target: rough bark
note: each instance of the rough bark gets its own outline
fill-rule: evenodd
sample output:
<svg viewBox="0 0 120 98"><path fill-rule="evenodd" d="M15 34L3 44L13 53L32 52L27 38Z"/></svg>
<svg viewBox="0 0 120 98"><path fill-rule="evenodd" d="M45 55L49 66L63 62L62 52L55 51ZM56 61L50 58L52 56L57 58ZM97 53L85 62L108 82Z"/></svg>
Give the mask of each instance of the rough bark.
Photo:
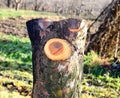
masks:
<svg viewBox="0 0 120 98"><path fill-rule="evenodd" d="M69 19L67 20L58 21L47 23L50 24L45 27L47 28L41 27L42 19L34 19L29 21L28 20L27 25L28 33L31 41L32 47L32 52L33 74L33 87L32 98L81 98L81 80L83 69L83 62L84 48L86 36L86 32L82 31L82 30L76 33L72 34L67 28L69 21ZM67 40L70 43L72 47L72 54L70 58L66 60L62 61L53 61L47 58L43 50L46 42L52 38L59 38ZM76 19L75 20L79 22L81 21L77 19ZM75 23L71 24L74 25L78 25Z"/></svg>
<svg viewBox="0 0 120 98"><path fill-rule="evenodd" d="M91 49L97 52L97 54L98 52L100 56L105 57L112 57L116 56L116 52L117 54L117 55L120 59L120 38L118 33L120 33L120 0L113 0L111 4L109 5L105 11L107 13L101 13L103 14L102 16L104 15L105 18L103 18L104 21L103 22L99 27L97 32L95 33L97 34L92 35L91 38L91 42L88 47L90 51Z"/></svg>

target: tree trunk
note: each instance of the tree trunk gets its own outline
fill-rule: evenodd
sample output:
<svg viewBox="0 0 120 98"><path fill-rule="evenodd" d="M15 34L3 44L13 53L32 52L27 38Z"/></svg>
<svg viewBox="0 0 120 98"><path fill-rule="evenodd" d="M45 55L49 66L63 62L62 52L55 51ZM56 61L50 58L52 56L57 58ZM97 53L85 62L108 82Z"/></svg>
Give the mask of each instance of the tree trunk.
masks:
<svg viewBox="0 0 120 98"><path fill-rule="evenodd" d="M105 9L104 13L103 11L101 15L103 16L103 15L106 17L101 19L105 20L103 22L98 29L99 30L95 33L97 34L92 35L91 38L91 42L88 47L90 51L91 49L97 52L97 54L98 52L100 56L105 57L113 57L117 55L120 59L120 39L119 35L120 31L120 0L113 0L109 6L105 8ZM91 28L92 30L92 27Z"/></svg>
<svg viewBox="0 0 120 98"><path fill-rule="evenodd" d="M7 7L10 8L11 4L11 0L7 0Z"/></svg>
<svg viewBox="0 0 120 98"><path fill-rule="evenodd" d="M76 19L72 19L62 20L57 22L55 21L51 22L45 19L35 19L31 20L26 23L29 36L31 41L32 47L32 53L33 75L33 87L32 98L81 98L81 80L83 69L83 64L84 48L86 36L86 26L84 25L83 21ZM65 40L65 41L70 44L68 46L64 46L64 51L66 48L69 52L69 47L72 51L72 53L68 58L64 59L66 55L64 56L63 54L62 58L51 58L46 56L45 51L46 53L49 52L44 50L44 49L47 43L52 39L57 40L55 39ZM59 43L62 43L62 41L60 42L57 41L55 47L56 48L60 47ZM77 27L79 22L81 22L79 32ZM62 53L58 54L61 55L62 55ZM68 31L68 27L70 27L69 29ZM60 51L58 50L60 53L61 51L60 49ZM48 50L50 48L49 46ZM55 52L54 49L53 52ZM69 53L70 52L66 53L69 54ZM58 56L57 53L56 56ZM72 21L72 25L71 23Z"/></svg>
<svg viewBox="0 0 120 98"><path fill-rule="evenodd" d="M17 3L16 2L15 10L17 11L19 9L19 5L21 4Z"/></svg>
<svg viewBox="0 0 120 98"><path fill-rule="evenodd" d="M20 3L23 1L21 0L15 0L15 5L16 3L15 8L16 12L19 8L20 6Z"/></svg>

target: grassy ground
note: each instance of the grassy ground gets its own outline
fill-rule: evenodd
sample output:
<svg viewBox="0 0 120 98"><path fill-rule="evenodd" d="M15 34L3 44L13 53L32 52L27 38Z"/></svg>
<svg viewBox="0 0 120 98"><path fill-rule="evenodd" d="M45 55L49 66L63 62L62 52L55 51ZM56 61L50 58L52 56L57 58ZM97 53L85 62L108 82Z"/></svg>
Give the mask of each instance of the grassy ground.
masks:
<svg viewBox="0 0 120 98"><path fill-rule="evenodd" d="M1 47L0 48L0 91L1 89L0 95L1 97L0 98L16 98L15 94L16 95L20 98L26 98L26 96L29 98L30 98L31 91L32 87L32 73L31 54L31 47L30 42L28 38L23 38L10 35L0 34L0 46L3 46ZM118 97L120 93L120 72L117 70L111 70L107 67L103 67L103 65L99 65L104 63L94 52L90 52L89 54L85 56L85 60L84 63L85 67L84 68L83 87L83 98L92 98L118 98ZM110 66L112 65L107 65Z"/></svg>
<svg viewBox="0 0 120 98"><path fill-rule="evenodd" d="M32 75L32 71L31 56L32 54L31 50L31 46L30 42L28 38L21 37L10 35L8 35L0 33L0 98L30 98L31 94L33 78ZM101 59L97 54L92 51L85 55L84 66L84 71L82 85L83 83L83 89L82 94L83 92L82 98L120 98L120 69L114 68L111 66L112 60L108 59ZM41 13L30 11L25 11L21 10L16 12L16 11L9 9L11 10L8 10L0 9L0 19L5 19L11 17L23 16L23 17L27 15L27 17L31 17L32 15L36 17L42 17L43 14ZM45 14L45 16L49 16L54 18L52 13L51 15Z"/></svg>
<svg viewBox="0 0 120 98"><path fill-rule="evenodd" d="M53 17L51 16L55 17L53 18L58 17L55 13L43 12L39 12L35 11L37 12L33 11L25 10L20 10L16 11L13 9L0 9L0 19L5 19L11 17L20 17L18 16L23 17L33 17L31 18L38 17Z"/></svg>
<svg viewBox="0 0 120 98"><path fill-rule="evenodd" d="M15 98L17 97L13 95L17 95L20 98L24 98L24 97L25 95L29 95L31 93L32 83L32 73L31 56L31 46L28 38L23 38L17 37L10 35L8 35L0 34L0 67L0 98ZM20 96L23 95L24 95L24 96Z"/></svg>

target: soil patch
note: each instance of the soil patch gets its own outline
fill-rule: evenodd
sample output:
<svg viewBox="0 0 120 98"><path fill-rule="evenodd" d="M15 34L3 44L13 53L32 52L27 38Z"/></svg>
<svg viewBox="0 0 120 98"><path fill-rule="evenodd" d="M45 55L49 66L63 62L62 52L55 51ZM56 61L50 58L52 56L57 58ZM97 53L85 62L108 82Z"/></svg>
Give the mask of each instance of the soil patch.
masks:
<svg viewBox="0 0 120 98"><path fill-rule="evenodd" d="M1 33L10 34L16 35L24 37L27 37L28 36L26 28L26 22L28 19L22 17L18 17L16 18L9 18L4 20L0 20L0 31Z"/></svg>
<svg viewBox="0 0 120 98"><path fill-rule="evenodd" d="M31 20L29 19L33 19L30 17L18 17L14 18L9 18L4 20L0 20L0 33L10 34L19 36L23 37L27 37L28 35L26 25L26 21ZM58 17L54 17L54 19L55 20L63 19L63 16L62 18ZM52 19L53 17L51 18L49 19L54 20Z"/></svg>

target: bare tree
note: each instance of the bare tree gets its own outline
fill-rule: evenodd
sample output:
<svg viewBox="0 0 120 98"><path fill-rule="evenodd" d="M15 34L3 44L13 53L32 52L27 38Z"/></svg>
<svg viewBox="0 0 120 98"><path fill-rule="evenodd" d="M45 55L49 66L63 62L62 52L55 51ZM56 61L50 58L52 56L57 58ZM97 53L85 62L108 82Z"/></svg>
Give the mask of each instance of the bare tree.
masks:
<svg viewBox="0 0 120 98"><path fill-rule="evenodd" d="M91 13L93 16L97 16L101 11L101 9L105 6L106 6L107 3L108 5L111 0L103 0L105 1L97 0L0 0L1 1L0 3L0 7L12 7L16 9L17 11L21 5L22 10L23 9L29 9L39 11L46 11L53 12L65 15L75 15L80 16L85 15L90 16ZM89 11L89 15L88 13Z"/></svg>
<svg viewBox="0 0 120 98"><path fill-rule="evenodd" d="M7 7L9 8L11 4L11 0L7 0Z"/></svg>
<svg viewBox="0 0 120 98"><path fill-rule="evenodd" d="M15 9L18 10L22 1L23 0L14 0L15 2Z"/></svg>
<svg viewBox="0 0 120 98"><path fill-rule="evenodd" d="M40 7L43 2L43 0L35 0L34 3L34 10L37 11L38 11Z"/></svg>

